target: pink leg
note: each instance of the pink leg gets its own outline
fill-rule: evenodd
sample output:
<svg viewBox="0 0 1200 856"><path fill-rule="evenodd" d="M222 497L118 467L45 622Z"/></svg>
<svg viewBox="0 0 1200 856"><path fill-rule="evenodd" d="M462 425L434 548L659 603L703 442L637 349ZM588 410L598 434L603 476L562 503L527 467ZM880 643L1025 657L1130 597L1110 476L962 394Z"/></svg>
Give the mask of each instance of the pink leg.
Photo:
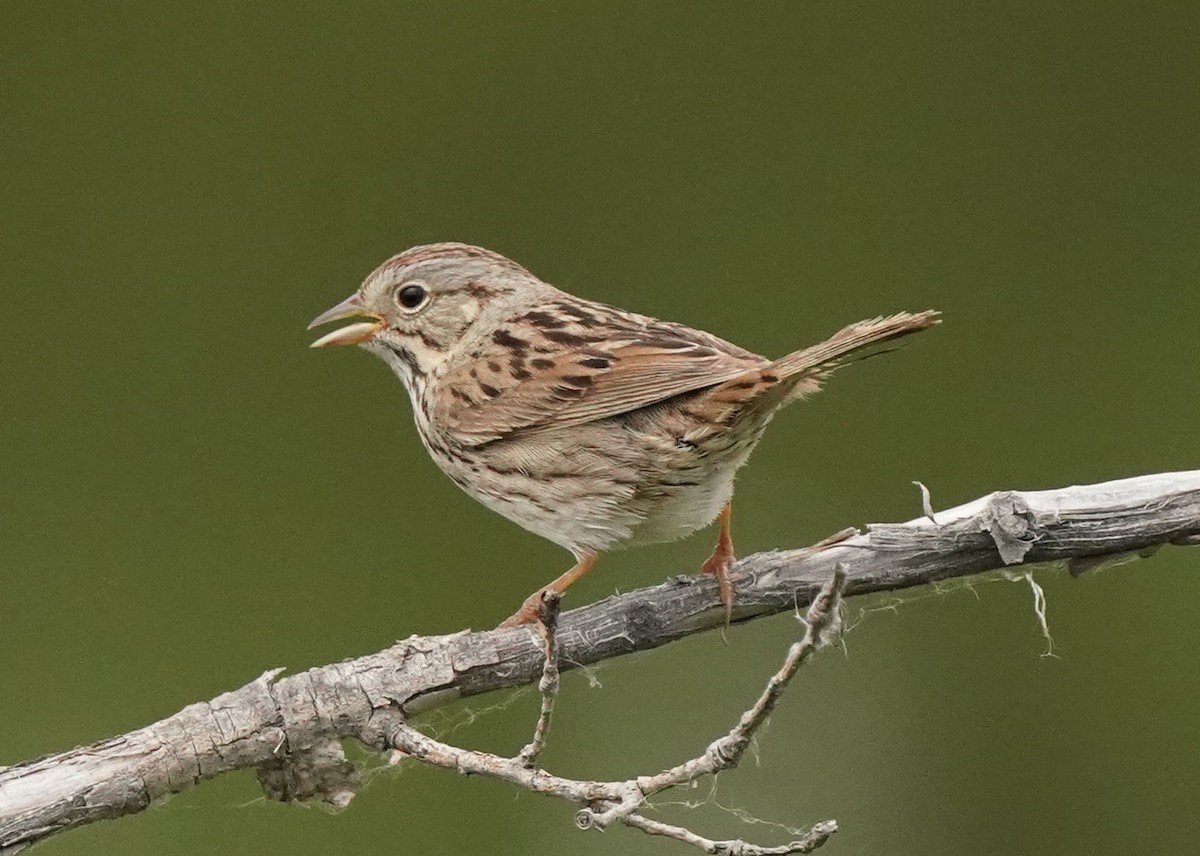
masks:
<svg viewBox="0 0 1200 856"><path fill-rule="evenodd" d="M731 535L731 519L732 507L731 502L726 504L718 516L719 530L718 541L711 556L705 561L701 568L701 573L713 575L718 583L721 602L725 605L728 618L731 613L733 602L733 589L729 574L730 569L736 560Z"/></svg>
<svg viewBox="0 0 1200 856"><path fill-rule="evenodd" d="M560 594L570 585L591 570L598 560L598 553L587 553L573 567L546 586L536 591L527 598L519 610L499 625L497 629L538 622L539 618L542 594L546 591L553 591Z"/></svg>

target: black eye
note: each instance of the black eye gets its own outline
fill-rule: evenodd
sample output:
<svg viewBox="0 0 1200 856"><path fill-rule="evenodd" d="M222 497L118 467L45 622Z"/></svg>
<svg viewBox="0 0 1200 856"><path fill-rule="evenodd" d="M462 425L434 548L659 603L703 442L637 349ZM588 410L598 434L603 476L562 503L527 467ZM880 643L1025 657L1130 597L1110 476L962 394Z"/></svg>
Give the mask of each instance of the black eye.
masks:
<svg viewBox="0 0 1200 856"><path fill-rule="evenodd" d="M396 295L396 300L403 308L410 309L414 309L418 307L427 299L428 293L425 286L413 284L405 286L398 291Z"/></svg>

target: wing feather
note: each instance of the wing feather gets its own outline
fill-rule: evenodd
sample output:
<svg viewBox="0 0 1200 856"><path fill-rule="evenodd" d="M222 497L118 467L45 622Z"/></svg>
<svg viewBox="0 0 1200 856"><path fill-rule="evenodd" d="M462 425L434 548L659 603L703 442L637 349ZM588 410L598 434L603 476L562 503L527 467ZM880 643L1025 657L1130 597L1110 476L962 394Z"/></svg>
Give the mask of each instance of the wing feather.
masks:
<svg viewBox="0 0 1200 856"><path fill-rule="evenodd" d="M519 433L560 429L633 411L681 394L716 385L767 363L766 359L702 331L563 296L501 324L484 345L437 379L435 424L460 444L479 445Z"/></svg>

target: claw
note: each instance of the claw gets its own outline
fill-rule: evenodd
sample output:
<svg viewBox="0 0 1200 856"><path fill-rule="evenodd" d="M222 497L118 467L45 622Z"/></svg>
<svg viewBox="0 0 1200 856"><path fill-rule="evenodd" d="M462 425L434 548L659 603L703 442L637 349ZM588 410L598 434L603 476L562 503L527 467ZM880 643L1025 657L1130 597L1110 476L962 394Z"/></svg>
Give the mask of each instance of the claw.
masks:
<svg viewBox="0 0 1200 856"><path fill-rule="evenodd" d="M720 599L726 609L726 626L730 625L733 601L733 587L729 572L736 560L731 537L731 504L726 504L719 516L720 529L717 543L712 554L701 567L701 573L714 576L718 585Z"/></svg>

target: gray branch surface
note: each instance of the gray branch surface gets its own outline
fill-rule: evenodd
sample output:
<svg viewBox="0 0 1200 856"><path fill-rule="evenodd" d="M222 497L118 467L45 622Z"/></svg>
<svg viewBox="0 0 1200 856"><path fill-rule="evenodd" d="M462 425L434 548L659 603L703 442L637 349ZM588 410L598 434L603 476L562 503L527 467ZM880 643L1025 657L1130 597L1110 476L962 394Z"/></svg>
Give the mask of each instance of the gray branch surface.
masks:
<svg viewBox="0 0 1200 856"><path fill-rule="evenodd" d="M238 690L190 706L155 724L87 746L0 768L0 856L9 856L66 828L143 811L155 800L230 770L255 767L267 796L280 800L320 799L339 807L349 803L358 785L356 768L344 757L339 738L352 736L381 751L393 748L396 721L458 698L539 681L543 673L543 639L528 628L408 638L381 652L283 677L274 669ZM878 524L822 550L806 549L758 553L738 562L734 622L808 606L839 565L846 573L845 596L901 589L1021 565L1063 561L1074 574L1124 555L1144 555L1165 544L1200 545L1200 470L1036 492L1005 491L901 524ZM724 625L726 616L711 578L675 577L666 583L613 597L561 614L557 640L563 665L584 665L660 645Z"/></svg>

